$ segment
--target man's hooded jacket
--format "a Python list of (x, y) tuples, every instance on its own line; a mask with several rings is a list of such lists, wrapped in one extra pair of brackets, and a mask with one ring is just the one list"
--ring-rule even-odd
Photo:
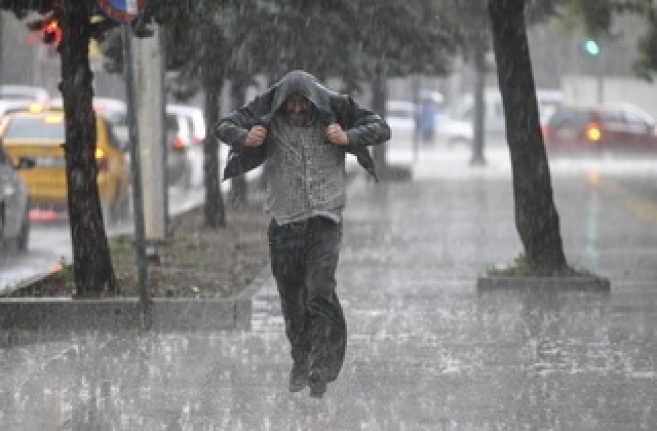
[(214, 127), (214, 136), (231, 147), (224, 172), (224, 180), (244, 173), (261, 165), (267, 157), (267, 151), (271, 137), (269, 132), (262, 146), (256, 147), (246, 147), (242, 145), (250, 129), (256, 125), (261, 125), (268, 129), (274, 116), (283, 106), (288, 96), (295, 93), (303, 95), (314, 105), (320, 122), (325, 126), (336, 122), (345, 130), (350, 142), (343, 150), (356, 156), (358, 163), (376, 179), (374, 164), (367, 147), (387, 141), (390, 137), (390, 128), (380, 116), (359, 106), (350, 96), (337, 93), (320, 84), (315, 77), (304, 71), (292, 71), (287, 74), (277, 83), (243, 107), (222, 118)]

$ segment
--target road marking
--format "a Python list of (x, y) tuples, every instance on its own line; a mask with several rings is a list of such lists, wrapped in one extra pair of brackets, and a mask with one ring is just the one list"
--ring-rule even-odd
[(598, 188), (620, 202), (633, 214), (639, 219), (652, 225), (657, 226), (657, 204), (633, 192), (614, 181), (607, 179), (602, 179), (597, 173), (587, 175), (587, 179), (590, 185)]

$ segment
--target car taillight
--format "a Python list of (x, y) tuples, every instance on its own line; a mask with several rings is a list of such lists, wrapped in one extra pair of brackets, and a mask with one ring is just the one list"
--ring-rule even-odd
[(544, 124), (540, 126), (542, 137), (543, 135), (543, 139), (547, 139), (548, 137), (548, 129), (547, 125)]
[(195, 135), (192, 138), (194, 144), (201, 145), (203, 144), (204, 140), (204, 139), (199, 136)]
[(172, 139), (171, 144), (172, 149), (177, 150), (175, 151), (180, 151), (184, 150), (184, 143), (180, 137), (178, 136), (176, 136), (176, 137)]
[(107, 170), (109, 167), (109, 162), (104, 150), (98, 147), (95, 151), (95, 159), (97, 167), (100, 170)]
[(587, 139), (592, 142), (596, 142), (600, 140), (602, 136), (600, 125), (597, 123), (588, 123), (586, 126), (585, 130), (586, 136)]

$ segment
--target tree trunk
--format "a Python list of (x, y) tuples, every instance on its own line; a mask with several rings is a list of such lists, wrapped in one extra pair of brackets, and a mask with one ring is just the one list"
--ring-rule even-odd
[(474, 102), (473, 129), (472, 156), (470, 164), (479, 166), (487, 164), (484, 157), (485, 133), (484, 135), (485, 116), (486, 116), (484, 99), (486, 67), (485, 61), (486, 41), (477, 39), (473, 47), (473, 56), (475, 83), (473, 92)]
[(219, 118), (219, 97), (222, 91), (224, 79), (224, 70), (222, 66), (223, 41), (209, 25), (203, 25), (200, 32), (203, 52), (203, 63), (201, 68), (204, 96), (205, 94), (204, 109), (207, 132), (204, 144), (204, 179), (206, 191), (204, 210), (205, 220), (205, 226), (212, 228), (226, 227), (226, 220), (225, 207), (220, 185), (218, 141), (213, 135), (212, 130)]
[[(383, 117), (385, 117), (386, 113), (385, 105), (387, 98), (387, 77), (382, 67), (377, 67), (371, 84), (372, 94), (372, 98), (371, 107), (373, 111)], [(387, 169), (386, 151), (387, 145), (377, 145), (372, 147), (372, 154), (376, 169), (380, 172), (380, 177), (385, 178)], [(392, 136), (390, 140), (394, 140), (394, 136)]]
[(529, 265), (549, 270), (561, 269), (567, 265), (560, 233), (559, 218), (554, 202), (548, 163), (540, 127), (534, 80), (532, 70), (524, 18), (524, 8), (525, 0), (489, 0), (489, 11), (491, 18), (495, 54), (498, 71), (498, 76), (505, 116), (506, 130), (512, 165), (516, 224)]
[(88, 57), (90, 9), (88, 3), (71, 0), (62, 0), (60, 9), (63, 34), (59, 49), (61, 57), (61, 80), (60, 88), (63, 98), (66, 122), (66, 140), (64, 145), (68, 194), (68, 208), (72, 239), (74, 279), (78, 296), (96, 296), (109, 292), (116, 294), (117, 285), (104, 225), (97, 183), (97, 168), (94, 156), (96, 139), (95, 114), (92, 108), (93, 86)]
[[(239, 108), (245, 104), (246, 92), (249, 83), (249, 79), (244, 79), (244, 75), (240, 76), (236, 76), (232, 81), (231, 90), (231, 98), (233, 109)], [(248, 193), (248, 187), (245, 175), (239, 175), (231, 179), (231, 200), (234, 204), (243, 205), (247, 203)]]

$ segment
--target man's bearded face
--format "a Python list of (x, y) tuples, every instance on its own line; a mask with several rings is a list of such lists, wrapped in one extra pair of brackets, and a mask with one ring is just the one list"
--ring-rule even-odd
[(292, 123), (298, 126), (304, 125), (307, 121), (309, 116), (310, 108), (310, 103), (307, 98), (299, 94), (290, 94), (286, 100), (285, 105), (286, 112), (290, 119)]

